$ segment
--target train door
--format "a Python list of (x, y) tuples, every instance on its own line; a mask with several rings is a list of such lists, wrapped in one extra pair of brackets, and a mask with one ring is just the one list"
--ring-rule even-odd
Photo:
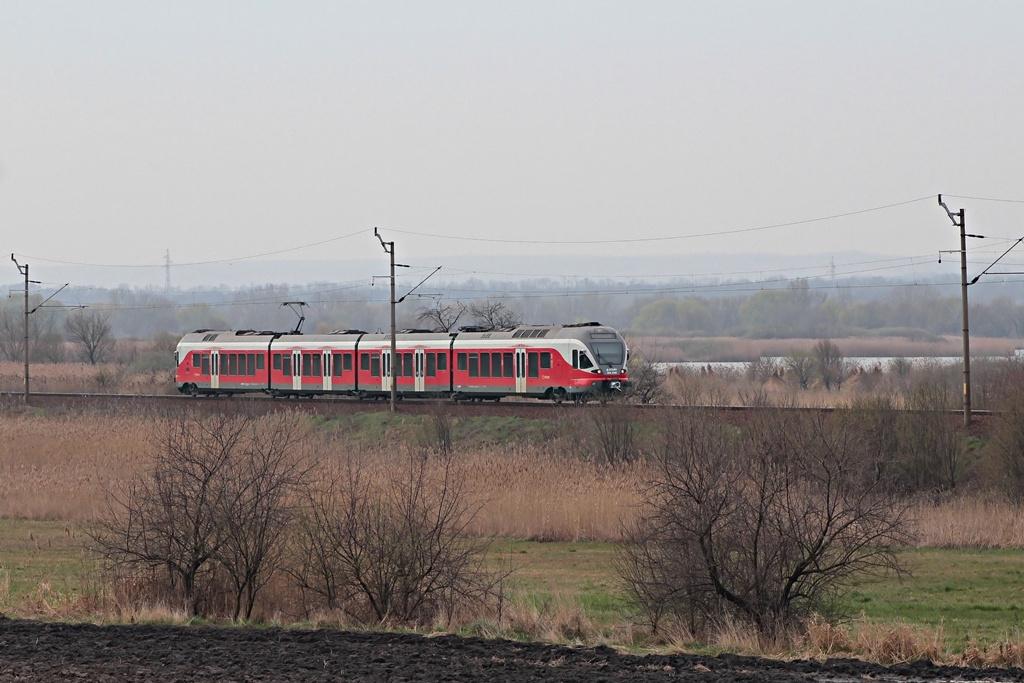
[(414, 362), (414, 388), (416, 392), (425, 392), (425, 353), (423, 349), (416, 349), (413, 356)]
[(527, 353), (525, 348), (517, 348), (515, 351), (515, 393), (526, 393), (527, 387), (526, 379), (527, 375)]
[(390, 350), (381, 350), (381, 387), (382, 391), (390, 392), (393, 380), (392, 375), (392, 358)]
[(211, 351), (211, 364), (210, 385), (211, 389), (219, 389), (219, 351), (215, 349)]
[(322, 355), (322, 364), (321, 362), (323, 383), (322, 386), (323, 390), (328, 391), (332, 391), (332, 358), (330, 350), (321, 351)]
[(302, 388), (302, 355), (300, 350), (292, 350), (292, 389), (299, 392)]

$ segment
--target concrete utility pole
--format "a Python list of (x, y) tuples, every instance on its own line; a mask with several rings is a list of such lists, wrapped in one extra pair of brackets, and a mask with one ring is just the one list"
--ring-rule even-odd
[(29, 403), (30, 390), (29, 377), (29, 317), (30, 313), (29, 308), (29, 264), (23, 265), (19, 264), (12, 253), (11, 258), (22, 275), (23, 273), (25, 279), (24, 292), (24, 344), (23, 348), (24, 352), (24, 401), (27, 406)]
[(963, 400), (964, 422), (965, 429), (970, 426), (972, 417), (971, 398), (970, 365), (969, 319), (967, 267), (966, 236), (981, 238), (981, 235), (968, 235), (965, 231), (965, 211), (962, 207), (957, 213), (953, 212), (943, 203), (941, 193), (938, 197), (938, 202), (947, 213), (954, 226), (960, 229), (961, 292), (962, 296), (962, 328), (963, 350)]
[(379, 240), (386, 253), (390, 255), (390, 326), (391, 348), (390, 360), (386, 365), (382, 363), (382, 373), (386, 376), (390, 376), (391, 385), (390, 390), (390, 412), (396, 412), (397, 394), (397, 379), (393, 371), (397, 350), (396, 327), (396, 294), (394, 241), (385, 242), (375, 226), (374, 234)]

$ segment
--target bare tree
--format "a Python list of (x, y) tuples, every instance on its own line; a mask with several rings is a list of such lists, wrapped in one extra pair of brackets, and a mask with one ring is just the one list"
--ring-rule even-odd
[(418, 310), (417, 321), (432, 323), (435, 328), (448, 332), (455, 328), (459, 320), (467, 311), (467, 306), (461, 302), (455, 301), (445, 304), (440, 301), (435, 301), (432, 307), (422, 307)]
[(504, 302), (487, 299), (474, 302), (468, 306), (468, 310), (474, 318), (477, 325), (490, 329), (497, 330), (514, 328), (522, 324), (523, 320), (522, 313), (510, 307)]
[(828, 614), (853, 576), (899, 568), (896, 549), (908, 539), (906, 507), (887, 494), (884, 471), (879, 471), (871, 442), (845, 414), (802, 414), (789, 411), (767, 411), (737, 434), (713, 411), (681, 411), (665, 432), (656, 475), (651, 482), (641, 520), (630, 530), (619, 570), (633, 599), (643, 607), (653, 626), (669, 612), (699, 630), (726, 614), (748, 621), (769, 637), (816, 613)]
[(225, 481), (227, 491), (219, 514), (225, 531), (222, 544), (214, 556), (230, 577), (235, 593), (233, 619), (251, 619), (257, 596), (271, 577), (282, 566), (286, 545), (285, 540), (295, 512), (293, 502), (299, 492), (308, 484), (309, 466), (303, 451), (305, 431), (295, 415), (277, 415), (255, 421), (250, 425), (239, 452), (232, 457)]
[(94, 364), (104, 361), (114, 349), (115, 341), (112, 335), (112, 327), (109, 313), (101, 311), (77, 311), (66, 318), (64, 325), (68, 341), (72, 343), (80, 360)]
[(783, 360), (787, 377), (801, 389), (808, 389), (813, 375), (813, 365), (811, 357), (803, 351), (793, 350)]
[(105, 515), (93, 535), (94, 543), (115, 575), (131, 580), (150, 579), (160, 595), (181, 605), (191, 615), (211, 614), (219, 576), (234, 585), (235, 598), (232, 616), (250, 618), (256, 597), (280, 559), (283, 535), (289, 512), (288, 503), (305, 472), (294, 456), (297, 422), (282, 417), (262, 421), (248, 416), (204, 415), (186, 411), (168, 423), (156, 447), (151, 468), (146, 474), (135, 477), (123, 490), (109, 495)]
[(814, 375), (819, 379), (826, 390), (830, 391), (834, 387), (840, 390), (847, 372), (847, 368), (842, 354), (837, 345), (828, 339), (820, 339), (812, 346), (811, 359)]
[(320, 599), (327, 608), (340, 610), (362, 623), (421, 623), (442, 613), (449, 621), (462, 603), (485, 603), (500, 578), (485, 565), (486, 542), (466, 538), (467, 530), (480, 506), (468, 501), (463, 478), (456, 472), (451, 458), (426, 458), (410, 453), (402, 467), (374, 473), (359, 456), (348, 456), (339, 473), (311, 492), (298, 535), (299, 565), (294, 572), (304, 590)]

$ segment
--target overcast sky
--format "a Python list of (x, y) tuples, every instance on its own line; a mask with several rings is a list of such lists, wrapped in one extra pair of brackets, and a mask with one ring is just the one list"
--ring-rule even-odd
[[(175, 263), (233, 259), (319, 243), (274, 258), (335, 260), (384, 258), (371, 228), (398, 242), (399, 261), (442, 263), (447, 255), (523, 254), (646, 255), (723, 253), (931, 255), (956, 246), (956, 232), (936, 202), (935, 194), (1024, 200), (1024, 3), (1018, 2), (526, 2), (29, 2), (0, 1), (0, 248), (60, 279), (61, 263), (162, 264), (166, 249)], [(967, 207), (970, 230), (1004, 238), (1024, 236), (1024, 204), (952, 198), (950, 208)], [(894, 204), (902, 205), (831, 220), (756, 229)], [(163, 281), (141, 270), (117, 275), (123, 283)], [(983, 248), (996, 255), (1005, 245), (994, 239)]]

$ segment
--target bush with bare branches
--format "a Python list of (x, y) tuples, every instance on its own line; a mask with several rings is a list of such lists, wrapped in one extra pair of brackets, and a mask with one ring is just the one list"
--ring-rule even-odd
[(108, 494), (106, 513), (92, 535), (95, 546), (116, 578), (133, 583), (144, 582), (160, 597), (196, 616), (218, 613), (217, 597), (225, 588), (233, 594), (230, 616), (250, 619), (257, 595), (280, 565), (284, 540), (297, 490), (303, 485), (308, 469), (300, 452), (300, 424), (297, 418), (277, 416), (256, 418), (245, 415), (203, 415), (188, 410), (169, 420), (156, 447), (151, 466), (120, 490)]
[(487, 542), (467, 537), (466, 532), (481, 506), (470, 501), (463, 479), (452, 457), (427, 457), (409, 451), (400, 467), (374, 467), (359, 455), (345, 456), (334, 472), (327, 473), (321, 485), (311, 488), (296, 536), (296, 565), (293, 571), (302, 589), (313, 600), (307, 608), (337, 610), (358, 623), (423, 624), (438, 619), (450, 624), (462, 608), (486, 606), (502, 578), (489, 569), (486, 560)]
[(656, 473), (649, 484), (643, 513), (631, 529), (619, 562), (619, 572), (632, 599), (640, 605), (654, 630), (666, 617), (683, 622), (694, 633), (704, 632), (725, 616), (750, 622), (765, 636), (774, 636), (817, 613), (828, 614), (852, 576), (899, 568), (896, 549), (908, 540), (907, 506), (888, 495), (887, 473), (875, 457), (873, 439), (845, 414), (801, 413), (794, 411), (765, 411), (740, 431), (725, 424), (719, 411), (679, 411), (665, 424)]

